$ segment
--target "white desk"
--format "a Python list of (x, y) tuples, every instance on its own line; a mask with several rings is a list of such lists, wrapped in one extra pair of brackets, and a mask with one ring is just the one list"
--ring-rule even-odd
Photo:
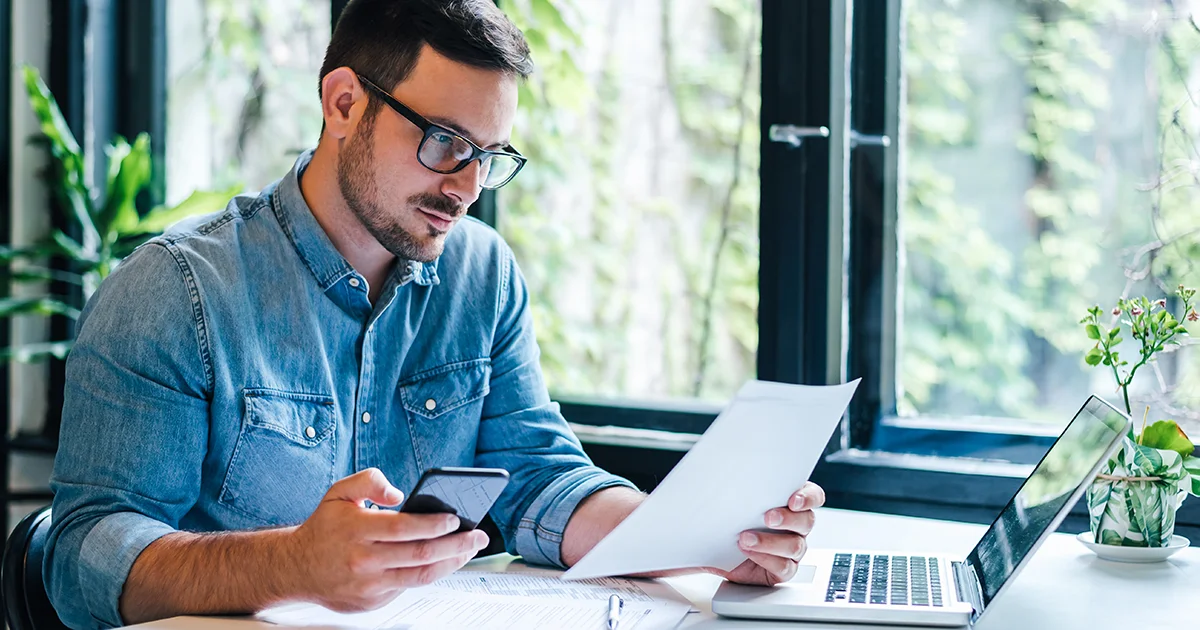
[[(1117, 628), (1151, 629), (1188, 626), (1197, 616), (1200, 602), (1200, 548), (1186, 548), (1164, 563), (1141, 565), (1114, 563), (1098, 559), (1070, 536), (1056, 534), (1044, 545), (979, 626), (980, 630), (1053, 628), (1057, 630)], [(982, 526), (827, 509), (819, 511), (816, 528), (810, 538), (810, 546), (966, 555), (983, 532)], [(885, 626), (767, 622), (720, 618), (711, 614), (710, 601), (721, 580), (715, 576), (696, 575), (666, 579), (702, 612), (690, 614), (679, 627), (693, 630), (792, 627), (833, 630), (857, 628), (889, 628)], [(206, 630), (219, 627), (237, 630), (269, 630), (278, 626), (241, 618), (178, 617), (136, 627), (170, 630)], [(495, 557), (473, 562), (471, 566), (481, 570), (501, 570), (511, 561), (510, 557)]]

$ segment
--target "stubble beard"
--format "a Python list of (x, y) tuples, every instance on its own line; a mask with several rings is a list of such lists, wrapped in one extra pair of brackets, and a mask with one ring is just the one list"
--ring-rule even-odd
[[(427, 239), (423, 241), (400, 224), (398, 217), (385, 211), (378, 202), (378, 190), (373, 175), (373, 132), (375, 116), (367, 115), (360, 122), (358, 132), (344, 143), (341, 149), (337, 173), (339, 188), (347, 206), (371, 235), (388, 251), (399, 258), (424, 263), (431, 262), (442, 254), (445, 233), (428, 225)], [(440, 212), (456, 219), (463, 211), (448, 199), (427, 193), (419, 193), (408, 197), (404, 213), (416, 215), (418, 206)]]

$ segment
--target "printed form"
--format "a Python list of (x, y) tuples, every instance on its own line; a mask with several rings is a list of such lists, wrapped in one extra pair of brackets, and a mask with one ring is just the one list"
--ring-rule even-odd
[(364, 613), (342, 614), (311, 604), (289, 605), (263, 611), (256, 618), (283, 626), (319, 626), (349, 628), (424, 630), (428, 629), (471, 628), (480, 630), (603, 629), (607, 627), (607, 603), (610, 595), (619, 594), (625, 603), (619, 626), (622, 630), (653, 630), (675, 628), (691, 608), (690, 604), (667, 585), (652, 581), (610, 578), (563, 582), (556, 573), (504, 573), (460, 571), (429, 586), (408, 590), (381, 609)]

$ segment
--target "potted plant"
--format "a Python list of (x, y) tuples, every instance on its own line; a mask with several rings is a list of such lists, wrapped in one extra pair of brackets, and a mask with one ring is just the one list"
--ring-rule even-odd
[[(30, 104), (43, 133), (38, 140), (48, 147), (52, 158), (47, 175), (62, 215), (57, 224), (65, 227), (30, 245), (18, 247), (0, 243), (0, 286), (7, 288), (0, 298), (0, 320), (20, 316), (48, 317), (59, 315), (74, 320), (103, 279), (135, 248), (157, 235), (174, 222), (190, 216), (219, 210), (240, 190), (240, 186), (224, 191), (197, 191), (175, 206), (157, 206), (144, 215), (137, 210), (136, 198), (150, 183), (152, 164), (149, 134), (141, 133), (132, 144), (119, 135), (106, 147), (109, 167), (104, 188), (89, 186), (85, 177), (85, 157), (55, 101), (36, 69), (26, 65), (21, 69)], [(0, 347), (0, 360), (29, 363), (49, 359), (65, 359), (73, 343), (70, 338)], [(57, 439), (58, 418), (52, 409), (37, 441)], [(26, 288), (15, 296), (12, 291), (17, 284)]]
[[(159, 206), (140, 216), (135, 203), (138, 194), (149, 185), (152, 169), (149, 134), (141, 133), (132, 144), (119, 135), (108, 146), (109, 170), (103, 192), (87, 185), (84, 172), (85, 158), (52, 95), (35, 68), (26, 65), (21, 69), (29, 100), (52, 156), (49, 176), (67, 229), (54, 229), (49, 236), (27, 247), (0, 246), (0, 272), (8, 282), (35, 286), (34, 295), (0, 298), (0, 318), (28, 315), (42, 316), (63, 315), (76, 320), (82, 306), (106, 276), (135, 248), (163, 231), (169, 225), (188, 216), (220, 210), (241, 186), (225, 191), (197, 191), (176, 206)], [(72, 340), (61, 339), (0, 349), (0, 359), (30, 362), (53, 357), (63, 360), (71, 348)], [(44, 284), (53, 281), (78, 288), (64, 296), (46, 292)], [(64, 268), (51, 268), (46, 262), (53, 257), (65, 262)]]
[[(1169, 545), (1173, 535), (1176, 511), (1188, 494), (1200, 496), (1200, 458), (1193, 456), (1194, 444), (1173, 420), (1160, 420), (1147, 426), (1148, 406), (1138, 430), (1132, 430), (1087, 491), (1091, 534), (1095, 543), (1132, 547), (1164, 547)], [(1152, 301), (1145, 297), (1119, 300), (1111, 312), (1113, 326), (1109, 328), (1100, 320), (1105, 315), (1099, 306), (1092, 307), (1081, 321), (1089, 338), (1097, 343), (1084, 357), (1087, 365), (1111, 368), (1127, 412), (1132, 416), (1128, 389), (1139, 369), (1155, 361), (1159, 354), (1175, 350), (1188, 333), (1182, 320), (1200, 321), (1200, 314), (1192, 307), (1196, 290), (1180, 285), (1175, 294), (1183, 306), (1179, 320), (1171, 313), (1166, 298)], [(1132, 368), (1118, 350), (1126, 325), (1139, 353)]]

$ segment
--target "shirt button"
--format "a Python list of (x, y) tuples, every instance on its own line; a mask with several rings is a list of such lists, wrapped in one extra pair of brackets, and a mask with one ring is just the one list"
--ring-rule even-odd
[(425, 402), (425, 407), (428, 411), (432, 411), (436, 408), (437, 404), (435, 400), (431, 398)]
[(308, 438), (313, 438), (317, 435), (315, 429), (311, 426), (310, 426), (306, 428), (305, 433)]
[(362, 415), (362, 419), (363, 423), (369, 423), (371, 420), (371, 416), (368, 412), (364, 412)]
[(348, 282), (350, 286), (356, 288), (360, 286), (360, 281), (356, 278), (350, 278)]

